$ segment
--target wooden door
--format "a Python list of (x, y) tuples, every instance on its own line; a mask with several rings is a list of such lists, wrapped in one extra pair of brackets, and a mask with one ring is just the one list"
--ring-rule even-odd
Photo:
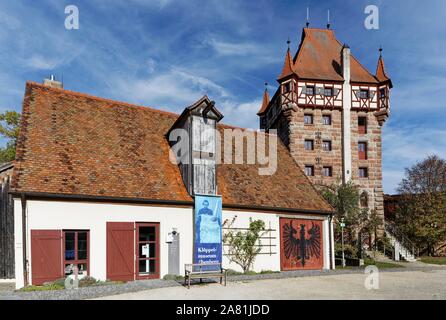
[(31, 267), (32, 285), (41, 285), (45, 282), (53, 281), (64, 277), (63, 265), (62, 242), (62, 230), (31, 230)]
[(280, 218), (281, 252), (281, 269), (286, 270), (313, 269), (315, 270), (323, 268), (324, 255), (323, 246), (323, 236), (322, 221), (320, 220)]
[(134, 247), (135, 241), (134, 237), (135, 231), (135, 227), (133, 222), (107, 222), (107, 279), (119, 281), (130, 281), (135, 279), (135, 267), (134, 260), (135, 252)]
[(160, 256), (159, 233), (159, 223), (136, 223), (136, 237), (135, 241), (136, 255), (135, 268), (136, 266), (136, 279), (152, 279), (160, 277)]

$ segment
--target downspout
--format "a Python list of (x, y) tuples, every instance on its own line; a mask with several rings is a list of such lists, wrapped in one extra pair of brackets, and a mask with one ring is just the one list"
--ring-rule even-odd
[(24, 193), (22, 193), (21, 196), (22, 218), (22, 244), (23, 268), (24, 286), (28, 286), (28, 268), (27, 263), (28, 265), (27, 254), (27, 246), (26, 215), (26, 198)]
[(330, 214), (329, 219), (329, 227), (328, 225), (329, 233), (329, 254), (330, 266), (330, 270), (333, 270), (333, 266), (332, 251), (332, 245), (333, 247), (332, 240), (332, 224), (333, 214)]

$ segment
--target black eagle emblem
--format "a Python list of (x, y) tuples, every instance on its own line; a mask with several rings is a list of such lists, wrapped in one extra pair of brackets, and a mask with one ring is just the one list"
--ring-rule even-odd
[(282, 233), (284, 249), (284, 254), (287, 259), (294, 258), (301, 261), (302, 266), (304, 267), (307, 260), (313, 257), (319, 258), (321, 253), (321, 238), (320, 225), (315, 225), (312, 221), (312, 225), (308, 232), (308, 238), (306, 235), (305, 224), (300, 225), (299, 237), (297, 237), (298, 232), (293, 226), (291, 220), (290, 223), (285, 223), (283, 226), (283, 233)]

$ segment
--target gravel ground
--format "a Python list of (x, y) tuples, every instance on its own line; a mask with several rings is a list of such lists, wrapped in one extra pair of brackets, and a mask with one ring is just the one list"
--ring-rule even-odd
[[(40, 291), (28, 292), (13, 291), (10, 284), (0, 284), (0, 300), (70, 300), (89, 299), (114, 296), (142, 291), (146, 292), (149, 290), (170, 287), (181, 287), (183, 283), (172, 280), (142, 280), (130, 282), (123, 284), (114, 284), (81, 288), (73, 290)], [(357, 274), (364, 275), (363, 269), (355, 268), (351, 269), (344, 269), (317, 271), (319, 270), (294, 271), (266, 274), (246, 275), (228, 276), (228, 282), (247, 282), (257, 280), (268, 280), (309, 277), (314, 278), (338, 275), (350, 275)], [(446, 270), (446, 266), (429, 265), (422, 263), (401, 263), (405, 268), (386, 269), (381, 271), (388, 273), (396, 272), (404, 274), (405, 272), (414, 271), (431, 272), (437, 270)], [(216, 281), (204, 279), (205, 286), (209, 283), (215, 283)], [(200, 281), (196, 280), (191, 283), (196, 283)], [(181, 290), (185, 288), (178, 288)]]
[(364, 284), (368, 275), (358, 272), (331, 274), (320, 276), (310, 276), (281, 279), (273, 279), (253, 281), (230, 281), (226, 287), (216, 284), (195, 285), (189, 290), (183, 287), (175, 287), (156, 289), (99, 298), (103, 300), (186, 300), (206, 300), (210, 299), (217, 300), (224, 300), (228, 299), (235, 300), (260, 300), (264, 299), (279, 300), (288, 300), (301, 299), (305, 300), (318, 299), (329, 300), (333, 299), (348, 300), (358, 300), (362, 299), (373, 300), (392, 300), (396, 299), (411, 300), (415, 299), (429, 300), (446, 299), (446, 269), (424, 270), (422, 269), (407, 271), (393, 269), (392, 272), (380, 272), (378, 289), (368, 290)]

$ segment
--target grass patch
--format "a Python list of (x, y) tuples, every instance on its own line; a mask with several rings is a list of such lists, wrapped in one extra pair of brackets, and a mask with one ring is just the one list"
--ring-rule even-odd
[[(61, 290), (65, 290), (65, 278), (57, 280), (53, 282), (46, 283), (40, 286), (32, 285), (27, 286), (20, 289), (17, 291), (26, 292), (40, 291)], [(126, 282), (122, 281), (104, 281), (96, 280), (95, 278), (87, 276), (79, 280), (79, 287), (85, 287), (100, 286), (116, 284), (122, 284)]]
[(163, 278), (163, 280), (169, 280), (180, 281), (184, 280), (184, 277), (180, 275), (168, 274), (166, 274)]
[(403, 268), (406, 267), (399, 264), (387, 262), (382, 262), (376, 261), (372, 259), (368, 258), (367, 258), (365, 259), (364, 260), (364, 267), (368, 266), (369, 265), (374, 265), (379, 269), (398, 268)]
[(421, 257), (420, 260), (421, 262), (429, 264), (446, 265), (446, 257)]

